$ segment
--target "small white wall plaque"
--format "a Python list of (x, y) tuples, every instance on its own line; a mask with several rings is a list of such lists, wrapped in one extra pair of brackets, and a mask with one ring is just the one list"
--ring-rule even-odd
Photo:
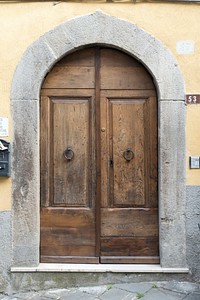
[(187, 40), (183, 41), (178, 41), (176, 44), (176, 50), (178, 54), (188, 55), (189, 54), (193, 54), (195, 49), (195, 45), (193, 41)]
[(0, 117), (0, 136), (3, 137), (7, 137), (8, 135), (8, 118), (6, 117)]
[(198, 156), (190, 156), (190, 169), (199, 169), (200, 167), (200, 160)]

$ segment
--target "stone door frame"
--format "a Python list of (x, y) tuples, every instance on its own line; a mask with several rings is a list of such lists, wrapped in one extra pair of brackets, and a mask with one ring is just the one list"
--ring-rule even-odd
[(14, 74), (11, 90), (11, 98), (13, 125), (12, 164), (13, 199), (13, 267), (37, 267), (39, 263), (40, 223), (40, 133), (39, 111), (40, 91), (44, 78), (56, 62), (66, 55), (83, 47), (97, 45), (103, 45), (121, 50), (139, 60), (152, 75), (157, 91), (158, 101), (159, 171), (159, 231), (161, 267), (166, 268), (186, 268), (185, 202), (186, 198), (185, 190), (186, 186), (185, 181), (186, 176), (185, 165), (185, 94), (183, 78), (176, 61), (168, 49), (158, 40), (148, 33), (131, 23), (105, 14), (100, 11), (94, 13), (72, 19), (46, 33), (30, 46), (23, 55)]

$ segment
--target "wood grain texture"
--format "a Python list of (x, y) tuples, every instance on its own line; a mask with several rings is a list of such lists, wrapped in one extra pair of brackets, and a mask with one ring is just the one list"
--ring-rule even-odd
[(94, 211), (90, 209), (70, 209), (64, 208), (60, 209), (56, 208), (45, 208), (41, 210), (41, 250), (42, 256), (91, 256), (91, 257), (95, 256), (95, 225), (94, 227), (95, 220), (94, 215)]
[(41, 258), (41, 262), (46, 263), (81, 263), (87, 264), (85, 263), (94, 264), (98, 264), (99, 262), (99, 257), (95, 257), (83, 256), (84, 255), (80, 256), (54, 256), (46, 255), (48, 256), (42, 255)]
[(101, 208), (101, 196), (102, 198), (101, 189), (101, 149), (100, 128), (100, 120), (101, 116), (100, 101), (100, 60), (100, 48), (96, 46), (95, 57), (95, 128), (96, 132), (95, 137), (96, 137), (95, 142), (96, 148), (95, 146), (96, 152), (95, 151), (96, 173), (96, 190), (95, 188), (96, 196), (95, 203), (96, 221), (95, 226), (96, 224), (96, 256), (99, 256), (100, 250), (100, 240)]
[[(44, 106), (48, 102), (52, 104), (45, 107), (52, 107), (43, 115), (49, 115), (44, 120), (51, 119), (51, 126), (47, 127), (43, 133), (45, 142), (45, 135), (50, 137), (48, 147), (46, 141), (44, 144), (51, 158), (50, 163), (45, 167), (49, 169), (48, 173), (50, 178), (41, 176), (41, 182), (48, 178), (49, 186), (49, 191), (41, 186), (42, 203), (42, 207), (47, 206), (51, 208), (41, 208), (41, 262), (66, 262), (75, 261), (75, 259), (66, 259), (67, 255), (75, 257), (78, 256), (91, 257), (83, 260), (83, 262), (87, 261), (94, 262), (95, 252), (96, 247), (95, 242), (96, 237), (95, 230), (95, 180), (95, 154), (94, 138), (95, 134), (94, 129), (94, 96), (83, 98), (78, 97), (72, 99), (67, 97), (67, 92), (65, 91), (65, 97), (60, 98), (55, 96), (47, 99), (43, 102)], [(69, 142), (75, 154), (73, 161), (66, 161), (63, 156), (63, 151), (67, 146)], [(50, 207), (53, 206), (61, 207), (57, 210)], [(85, 210), (81, 210), (81, 206), (89, 207)], [(61, 176), (63, 184), (57, 181)], [(52, 199), (44, 198), (50, 194)], [(44, 152), (40, 157), (46, 157)], [(69, 133), (74, 129), (73, 134)], [(63, 208), (67, 205), (69, 208)], [(90, 163), (93, 159), (93, 164)], [(45, 170), (44, 161), (43, 166)], [(72, 162), (76, 163), (71, 165)]]
[(149, 236), (147, 237), (128, 237), (124, 238), (120, 237), (113, 237), (101, 238), (101, 256), (121, 256), (119, 255), (128, 256), (159, 256), (159, 248), (158, 241), (157, 237), (153, 236)]
[[(54, 165), (53, 181), (54, 191), (54, 195), (53, 204), (59, 204), (73, 206), (88, 206), (89, 194), (88, 188), (90, 185), (91, 174), (89, 174), (90, 141), (89, 124), (90, 99), (63, 99), (56, 98), (52, 99), (53, 105), (53, 129), (52, 146), (54, 149), (54, 157), (53, 161)], [(67, 160), (62, 153), (68, 148), (70, 148), (69, 154), (69, 158), (74, 155), (73, 159)]]
[(50, 201), (51, 185), (51, 163), (50, 165), (51, 159), (51, 154), (49, 145), (51, 144), (50, 141), (50, 130), (51, 126), (50, 111), (50, 104), (49, 97), (45, 96), (41, 96), (40, 109), (40, 142), (40, 187), (41, 185), (40, 192), (40, 196), (41, 206), (45, 207), (49, 205)]
[(133, 257), (127, 256), (117, 256), (119, 257), (105, 256), (104, 258), (104, 256), (100, 258), (100, 262), (104, 264), (115, 264), (113, 263), (118, 264), (150, 264), (159, 264), (160, 261), (159, 256), (137, 256), (131, 256)]
[(95, 50), (90, 48), (91, 49), (82, 50), (71, 54), (57, 63), (51, 71), (47, 76), (43, 84), (43, 88), (51, 89), (53, 88), (57, 89), (82, 88), (95, 88), (95, 58), (94, 56)]
[[(156, 91), (151, 76), (137, 60), (117, 50), (100, 47), (94, 47), (80, 50), (71, 54), (59, 61), (45, 79), (41, 92), (41, 262), (92, 263), (159, 263), (158, 212), (157, 173), (157, 108)], [(63, 151), (70, 146), (74, 152), (74, 158), (70, 161), (66, 161), (63, 156)], [(132, 160), (128, 162), (123, 156), (124, 152), (128, 147), (132, 149), (134, 156)]]
[(148, 102), (146, 104), (146, 109), (149, 113), (149, 122), (147, 130), (149, 134), (148, 139), (149, 137), (148, 150), (148, 154), (147, 159), (148, 157), (149, 170), (147, 178), (149, 178), (149, 182), (148, 195), (146, 196), (147, 200), (147, 206), (156, 207), (158, 207), (158, 134), (157, 107), (157, 101), (156, 97), (150, 97)]
[(103, 208), (101, 214), (102, 214), (101, 223), (101, 236), (129, 237), (140, 236), (158, 236), (158, 226), (157, 209), (143, 208), (134, 209), (128, 208), (130, 209), (124, 208), (111, 208), (109, 209)]
[(59, 61), (56, 65), (56, 67), (63, 66), (69, 66), (88, 67), (94, 67), (95, 65), (95, 61), (96, 57), (95, 56), (96, 48), (87, 48), (77, 51), (74, 52), (66, 56)]
[[(60, 66), (54, 68), (50, 75), (46, 78), (44, 86), (46, 88), (95, 88), (94, 84), (95, 84), (94, 80), (95, 68), (93, 67), (84, 67), (68, 66), (60, 67)], [(52, 82), (51, 77), (53, 77), (53, 84)], [(60, 79), (63, 78), (62, 80)]]
[(101, 52), (101, 86), (100, 84), (101, 89), (112, 89), (117, 90), (123, 89), (127, 90), (138, 89), (146, 90), (150, 89), (154, 89), (154, 85), (150, 75), (140, 63), (134, 59), (124, 53), (123, 54), (118, 51), (111, 49), (102, 49)]
[[(112, 152), (113, 162), (113, 184), (113, 194), (110, 195), (110, 200), (113, 200), (112, 206), (136, 206), (134, 205), (143, 206), (145, 203), (145, 173), (144, 169), (145, 165), (144, 158), (145, 153), (144, 152), (144, 122), (145, 118), (144, 111), (144, 99), (137, 100), (131, 99), (122, 99), (120, 100), (113, 100), (109, 101), (110, 119), (111, 124), (110, 129), (110, 151)], [(131, 160), (127, 161), (124, 156), (128, 155), (127, 149), (131, 149)]]

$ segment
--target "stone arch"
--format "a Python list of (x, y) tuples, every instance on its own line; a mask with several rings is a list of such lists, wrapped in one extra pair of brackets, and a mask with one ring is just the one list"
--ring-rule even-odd
[(30, 46), (23, 55), (14, 74), (11, 90), (11, 96), (13, 123), (13, 148), (12, 169), (13, 191), (13, 263), (15, 267), (36, 267), (39, 263), (39, 202), (40, 197), (39, 176), (40, 172), (39, 135), (40, 128), (39, 119), (39, 109), (40, 89), (45, 76), (56, 62), (66, 55), (82, 47), (92, 45), (104, 45), (119, 49), (138, 59), (146, 67), (153, 77), (158, 92), (159, 148), (159, 210), (161, 267), (166, 268), (181, 268), (186, 267), (185, 222), (185, 111), (185, 101), (184, 84), (182, 76), (174, 58), (167, 48), (158, 40), (132, 23), (113, 17), (99, 11), (95, 13), (75, 18), (46, 33)]

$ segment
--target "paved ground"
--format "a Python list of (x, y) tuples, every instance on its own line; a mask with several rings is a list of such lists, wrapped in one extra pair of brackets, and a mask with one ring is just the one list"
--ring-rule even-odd
[(90, 300), (134, 300), (140, 299), (147, 300), (200, 300), (200, 285), (194, 283), (170, 281), (171, 282), (154, 282), (119, 284), (111, 284), (102, 286), (88, 287), (84, 287), (65, 289), (56, 289), (44, 291), (23, 293), (18, 293), (12, 296), (8, 296), (0, 294), (0, 299), (3, 300), (18, 300), (18, 299), (22, 300), (26, 299), (37, 300), (48, 300), (52, 299), (71, 300), (83, 300), (81, 299)]

